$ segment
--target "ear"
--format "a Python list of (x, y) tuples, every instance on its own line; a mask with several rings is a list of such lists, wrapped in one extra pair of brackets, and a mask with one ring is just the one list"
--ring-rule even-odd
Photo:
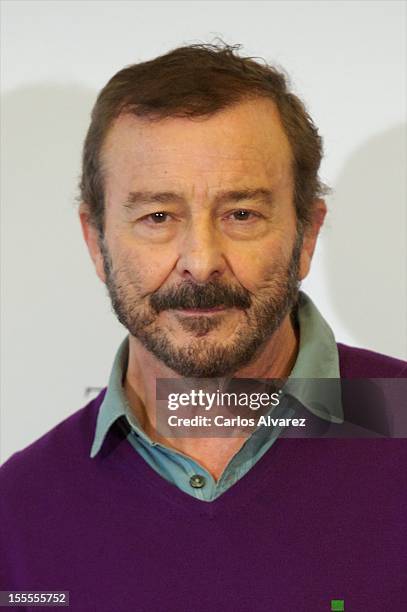
[(79, 215), (83, 236), (87, 246), (90, 255), (95, 267), (96, 272), (101, 281), (105, 283), (106, 279), (104, 271), (103, 258), (99, 244), (100, 237), (99, 236), (99, 232), (92, 222), (88, 207), (85, 203), (81, 203), (79, 209)]
[(318, 199), (314, 201), (313, 206), (312, 219), (310, 224), (305, 228), (300, 261), (299, 280), (303, 280), (308, 274), (310, 269), (312, 257), (314, 252), (320, 230), (322, 226), (327, 212), (327, 208), (324, 200)]

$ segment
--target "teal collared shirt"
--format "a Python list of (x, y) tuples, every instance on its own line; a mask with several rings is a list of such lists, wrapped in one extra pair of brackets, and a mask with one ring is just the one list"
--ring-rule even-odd
[[(95, 457), (99, 451), (108, 432), (117, 419), (124, 416), (128, 421), (130, 428), (127, 438), (130, 443), (149, 465), (164, 478), (189, 495), (204, 501), (213, 501), (245, 475), (270, 448), (281, 432), (281, 428), (262, 425), (253, 432), (229, 462), (218, 481), (198, 462), (186, 455), (150, 439), (142, 429), (128, 403), (122, 384), (127, 366), (129, 342), (127, 337), (119, 348), (114, 361), (105, 397), (100, 407), (90, 457)], [(291, 374), (283, 390), (295, 397), (300, 403), (313, 413), (322, 418), (339, 423), (343, 421), (343, 414), (339, 387), (334, 401), (315, 401), (315, 390), (304, 379), (331, 378), (340, 379), (338, 351), (335, 338), (331, 329), (306, 293), (300, 292), (298, 312), (299, 335), (300, 339), (298, 355)], [(288, 419), (296, 410), (286, 407), (283, 415), (273, 410), (273, 416), (283, 416)], [(191, 486), (191, 478), (199, 476), (198, 481), (205, 484), (199, 488)], [(321, 405), (325, 407), (321, 413)]]

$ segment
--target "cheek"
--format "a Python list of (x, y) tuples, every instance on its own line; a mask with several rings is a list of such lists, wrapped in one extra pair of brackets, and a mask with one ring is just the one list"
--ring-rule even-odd
[(172, 259), (170, 253), (164, 252), (164, 249), (141, 249), (133, 247), (132, 248), (122, 249), (120, 253), (119, 259), (122, 263), (121, 268), (126, 277), (132, 281), (140, 289), (142, 293), (148, 294), (157, 290), (163, 285), (173, 269)]
[(256, 255), (252, 254), (241, 255), (229, 261), (232, 272), (238, 283), (249, 291), (254, 293), (262, 287), (263, 287), (267, 279), (270, 275), (270, 261), (267, 261), (265, 257), (258, 254)]
[(275, 275), (287, 267), (290, 257), (290, 250), (283, 244), (278, 244), (274, 243), (269, 245), (264, 245), (260, 248), (243, 253), (236, 253), (234, 257), (230, 256), (229, 260), (230, 266), (235, 277), (240, 284), (253, 293), (267, 287), (271, 281), (275, 280)]

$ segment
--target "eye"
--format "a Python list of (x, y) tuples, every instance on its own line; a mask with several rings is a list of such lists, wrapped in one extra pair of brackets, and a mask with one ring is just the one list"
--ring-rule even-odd
[(160, 211), (153, 213), (144, 218), (149, 221), (150, 221), (154, 224), (161, 224), (165, 222), (168, 218), (169, 217), (168, 213)]
[(240, 209), (233, 212), (232, 212), (230, 216), (235, 220), (240, 221), (248, 221), (260, 216), (259, 214), (249, 210), (244, 209)]

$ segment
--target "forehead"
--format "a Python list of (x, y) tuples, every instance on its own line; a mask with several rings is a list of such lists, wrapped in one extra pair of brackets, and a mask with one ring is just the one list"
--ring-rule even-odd
[(164, 186), (189, 180), (205, 185), (210, 188), (224, 187), (228, 182), (235, 187), (251, 180), (286, 182), (291, 179), (291, 149), (286, 135), (283, 129), (277, 108), (271, 100), (255, 99), (242, 102), (208, 117), (188, 118), (167, 118), (154, 121), (129, 114), (124, 114), (118, 117), (108, 132), (103, 146), (101, 158), (106, 177), (106, 188), (113, 189), (140, 186), (144, 188), (150, 187), (153, 179), (155, 187), (160, 183)]

